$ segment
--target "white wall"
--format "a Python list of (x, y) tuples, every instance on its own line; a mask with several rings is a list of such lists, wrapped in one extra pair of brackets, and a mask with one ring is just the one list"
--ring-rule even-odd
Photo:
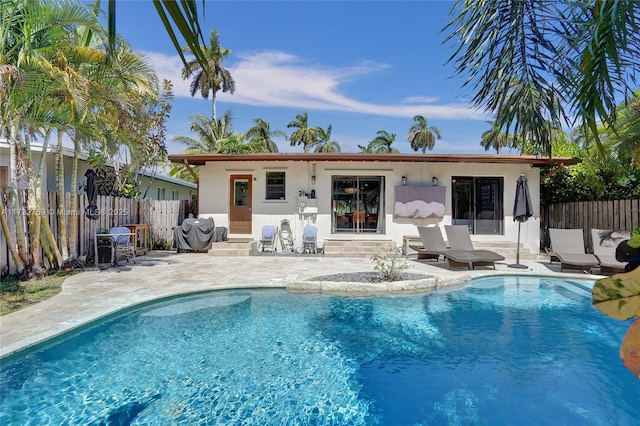
[[(229, 226), (228, 212), (230, 195), (229, 179), (232, 174), (252, 174), (252, 235), (255, 240), (260, 238), (262, 226), (269, 224), (279, 226), (282, 219), (288, 219), (296, 236), (296, 241), (299, 246), (304, 225), (313, 224), (318, 227), (318, 239), (321, 246), (324, 239), (391, 239), (400, 245), (404, 235), (417, 235), (416, 226), (435, 224), (451, 224), (452, 212), (451, 176), (504, 177), (504, 235), (472, 235), (473, 241), (501, 241), (516, 242), (518, 237), (518, 223), (513, 221), (512, 211), (515, 195), (516, 181), (520, 174), (525, 174), (528, 179), (532, 202), (534, 206), (534, 216), (521, 225), (521, 244), (533, 253), (539, 253), (540, 220), (539, 213), (539, 169), (526, 165), (457, 163), (316, 162), (316, 185), (311, 184), (311, 163), (286, 161), (282, 162), (215, 162), (200, 167), (200, 177), (199, 210), (202, 217), (213, 217), (217, 226)], [(385, 176), (385, 234), (364, 233), (360, 234), (331, 234), (331, 179), (333, 175)], [(431, 219), (418, 220), (393, 218), (394, 196), (394, 186), (401, 185), (401, 176), (407, 176), (409, 185), (430, 186), (434, 175), (438, 177), (439, 185), (446, 187), (445, 217), (441, 220)], [(265, 200), (265, 175), (267, 171), (286, 171), (286, 200)], [(316, 192), (316, 200), (307, 200), (307, 206), (317, 205), (318, 215), (301, 215), (298, 209), (299, 191), (310, 192), (313, 188)]]

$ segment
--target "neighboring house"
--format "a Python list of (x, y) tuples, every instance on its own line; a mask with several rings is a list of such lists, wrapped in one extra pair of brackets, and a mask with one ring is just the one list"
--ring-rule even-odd
[[(170, 177), (157, 174), (153, 176), (145, 173), (141, 180), (140, 190), (144, 192), (149, 185), (146, 198), (162, 200), (188, 200), (195, 199), (197, 195), (197, 185), (192, 183)], [(46, 155), (43, 176), (43, 190), (51, 192), (55, 192), (57, 188), (56, 176), (55, 147), (50, 147)], [(0, 187), (7, 187), (10, 175), (9, 144), (5, 141), (0, 141)], [(73, 150), (69, 148), (63, 148), (64, 164), (64, 181), (65, 192), (71, 192), (71, 178), (73, 159)], [(85, 173), (91, 166), (87, 163), (85, 154), (81, 154), (78, 163), (77, 181), (79, 185), (86, 181)], [(38, 166), (42, 150), (42, 145), (31, 145), (33, 163)], [(25, 183), (21, 182), (21, 188), (25, 188)], [(85, 191), (77, 191), (82, 193)]]
[(469, 226), (474, 241), (494, 241), (517, 242), (518, 226), (512, 216), (517, 178), (522, 174), (527, 176), (535, 215), (521, 227), (521, 244), (532, 253), (540, 253), (540, 168), (576, 164), (580, 160), (569, 158), (546, 159), (532, 156), (333, 153), (262, 153), (258, 154), (229, 154), (169, 155), (171, 162), (199, 166), (199, 217), (214, 217), (216, 225), (229, 227), (229, 237), (250, 237), (259, 240), (263, 225), (280, 225), (283, 218), (288, 220), (297, 241), (301, 241), (302, 228), (310, 223), (318, 227), (318, 242), (328, 239), (391, 239), (401, 246), (404, 236), (417, 234), (416, 226), (434, 224), (461, 224)]

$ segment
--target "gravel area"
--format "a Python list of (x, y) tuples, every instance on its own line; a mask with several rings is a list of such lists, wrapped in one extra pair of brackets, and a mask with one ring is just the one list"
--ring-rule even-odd
[[(387, 281), (380, 272), (356, 272), (354, 273), (343, 273), (319, 276), (308, 279), (307, 281), (322, 281), (345, 282), (376, 283), (387, 282)], [(420, 280), (432, 277), (430, 275), (411, 273), (400, 273), (397, 281), (414, 280)]]

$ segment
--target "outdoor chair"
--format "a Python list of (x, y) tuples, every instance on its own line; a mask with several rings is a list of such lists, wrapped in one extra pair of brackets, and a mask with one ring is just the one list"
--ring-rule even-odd
[(410, 245), (410, 247), (417, 252), (417, 259), (434, 259), (438, 261), (440, 256), (445, 252), (449, 250), (444, 241), (440, 228), (439, 226), (431, 227), (418, 226), (417, 229), (423, 246)]
[(439, 226), (435, 227), (418, 227), (419, 234), (423, 243), (423, 247), (413, 246), (409, 246), (417, 252), (418, 259), (432, 259), (439, 260), (439, 256), (443, 256), (448, 262), (449, 268), (460, 267), (466, 267), (470, 270), (478, 266), (492, 266), (495, 270), (495, 261), (502, 260), (505, 258), (491, 251), (483, 250), (464, 250), (448, 248), (445, 243)]
[(131, 238), (135, 235), (128, 227), (114, 227), (109, 230), (110, 237), (112, 240), (112, 249), (114, 252), (114, 265), (117, 265), (117, 262), (120, 256), (124, 257), (128, 263), (130, 257), (135, 265), (135, 253), (136, 247)]
[(445, 230), (451, 250), (456, 250), (469, 251), (475, 254), (480, 260), (474, 262), (474, 266), (492, 266), (495, 270), (495, 262), (500, 261), (505, 259), (505, 257), (491, 250), (483, 250), (475, 249), (471, 240), (468, 226), (464, 225), (445, 225)]
[(317, 253), (317, 227), (309, 225), (304, 227), (303, 234), (303, 245), (302, 249), (303, 253), (313, 254)]
[(583, 229), (565, 229), (549, 228), (549, 233), (551, 244), (552, 255), (558, 258), (561, 264), (561, 273), (565, 269), (578, 269), (590, 272), (592, 268), (600, 265), (598, 260), (593, 254), (585, 253), (585, 247), (583, 233)]
[(274, 252), (275, 250), (276, 227), (272, 225), (266, 225), (262, 227), (262, 233), (261, 238), (259, 241), (259, 250), (263, 252), (268, 251)]
[(624, 230), (613, 230), (591, 229), (592, 244), (593, 248), (593, 253), (597, 258), (599, 262), (601, 275), (609, 275), (625, 271), (626, 262), (621, 262), (616, 259), (616, 249), (620, 243), (631, 238), (631, 232)]

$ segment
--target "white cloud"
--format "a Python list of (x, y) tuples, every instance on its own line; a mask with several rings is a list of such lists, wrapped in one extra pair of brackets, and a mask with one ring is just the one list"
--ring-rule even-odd
[[(227, 103), (232, 103), (268, 107), (303, 108), (309, 110), (339, 111), (391, 117), (411, 117), (415, 115), (423, 115), (433, 119), (463, 119), (482, 120), (486, 119), (483, 114), (467, 104), (456, 104), (452, 103), (438, 104), (439, 97), (423, 96), (414, 96), (403, 99), (394, 104), (377, 104), (351, 98), (341, 94), (340, 84), (354, 79), (360, 76), (377, 72), (388, 67), (388, 65), (370, 62), (364, 62), (352, 67), (331, 68), (310, 64), (295, 55), (274, 51), (264, 51), (237, 56), (241, 59), (229, 69), (236, 83), (236, 90), (234, 94), (218, 93), (218, 99)], [(153, 52), (144, 52), (155, 68), (159, 78), (172, 80), (176, 97), (190, 97), (189, 82), (181, 79), (182, 63), (178, 56), (170, 56)]]

